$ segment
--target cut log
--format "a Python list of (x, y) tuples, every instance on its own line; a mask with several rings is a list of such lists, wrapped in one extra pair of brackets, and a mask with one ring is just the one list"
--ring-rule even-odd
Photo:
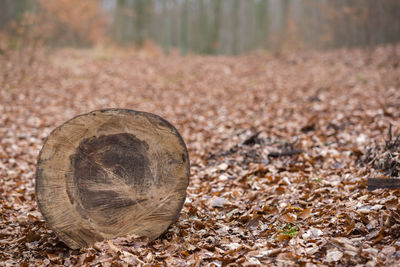
[(36, 196), (39, 208), (50, 227), (69, 247), (74, 249), (89, 246), (98, 241), (131, 235), (146, 236), (153, 240), (164, 232), (177, 219), (184, 202), (189, 181), (189, 161), (187, 149), (177, 130), (169, 123), (160, 117), (152, 114), (122, 109), (108, 109), (95, 111), (74, 118), (54, 130), (47, 139), (39, 155), (36, 178)]

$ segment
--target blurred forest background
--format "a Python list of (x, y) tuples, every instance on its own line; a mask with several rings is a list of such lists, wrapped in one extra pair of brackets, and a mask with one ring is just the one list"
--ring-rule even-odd
[(227, 0), (59, 0), (55, 1), (41, 0), (2, 0), (0, 4), (0, 52), (4, 54), (10, 49), (19, 49), (23, 46), (35, 46), (39, 45), (87, 47), (97, 44), (106, 44), (141, 47), (155, 44), (168, 54), (172, 49), (178, 49), (183, 54), (190, 52), (205, 54), (238, 54), (260, 49), (277, 52), (310, 49), (325, 49), (360, 46), (373, 46), (379, 44), (394, 43), (400, 41), (400, 0)]

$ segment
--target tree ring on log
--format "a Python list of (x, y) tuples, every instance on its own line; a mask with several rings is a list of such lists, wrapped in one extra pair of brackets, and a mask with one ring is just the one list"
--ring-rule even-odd
[(131, 235), (146, 236), (153, 240), (168, 229), (170, 224), (176, 221), (184, 202), (189, 181), (189, 160), (187, 150), (182, 138), (172, 125), (160, 117), (149, 113), (123, 109), (108, 109), (95, 111), (75, 117), (54, 130), (45, 142), (39, 156), (36, 177), (36, 196), (39, 208), (49, 225), (64, 243), (74, 249), (89, 246), (98, 241)]

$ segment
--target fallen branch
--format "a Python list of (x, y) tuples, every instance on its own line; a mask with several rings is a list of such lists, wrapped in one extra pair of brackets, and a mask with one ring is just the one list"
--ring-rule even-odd
[(302, 153), (304, 151), (300, 150), (294, 149), (292, 150), (284, 150), (280, 152), (276, 151), (270, 152), (268, 155), (268, 157), (277, 157), (286, 156), (290, 156)]
[(368, 190), (371, 191), (375, 190), (376, 189), (385, 189), (383, 188), (389, 189), (393, 189), (400, 188), (400, 179), (398, 178), (368, 178)]

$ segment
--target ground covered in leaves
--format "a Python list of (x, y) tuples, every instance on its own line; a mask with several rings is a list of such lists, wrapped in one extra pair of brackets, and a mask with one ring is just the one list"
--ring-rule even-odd
[[(156, 52), (126, 53), (115, 51), (79, 50), (35, 51), (28, 55), (20, 52), (1, 58), (0, 75), (0, 266), (62, 265), (115, 266), (200, 266), (321, 265), (391, 266), (400, 261), (400, 190), (381, 189), (368, 192), (366, 178), (398, 176), (400, 169), (399, 157), (400, 142), (397, 137), (400, 133), (400, 45), (361, 50), (357, 49), (325, 52), (308, 52), (284, 55), (260, 53), (234, 57), (218, 56), (163, 56)], [(76, 115), (107, 107), (115, 107), (146, 111), (160, 115), (176, 126), (188, 146), (191, 162), (191, 180), (186, 201), (178, 221), (162, 236), (153, 242), (137, 237), (122, 238), (104, 242), (80, 251), (68, 249), (49, 228), (39, 212), (35, 201), (34, 184), (36, 160), (44, 140), (55, 127)]]

